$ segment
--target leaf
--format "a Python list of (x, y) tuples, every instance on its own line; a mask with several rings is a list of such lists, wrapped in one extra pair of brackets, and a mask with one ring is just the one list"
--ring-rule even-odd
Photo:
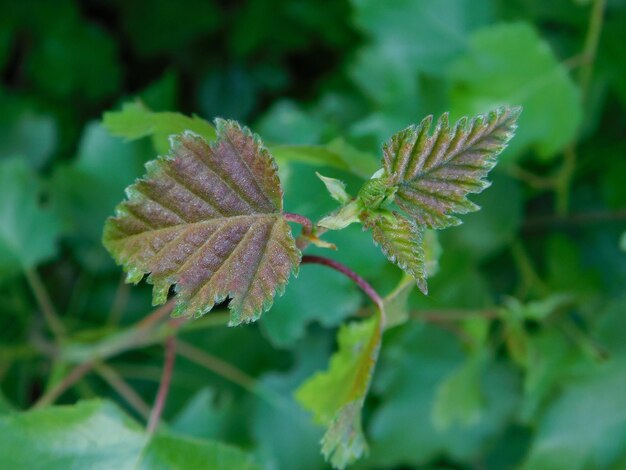
[(499, 362), (491, 364), (481, 379), (481, 387), (484, 392), (484, 407), (478, 419), (470, 425), (462, 426), (457, 422), (450, 423), (446, 429), (435, 426), (433, 416), (441, 384), (462, 365), (466, 359), (455, 337), (439, 328), (410, 322), (394, 331), (382, 352), (380, 364), (373, 391), (380, 402), (371, 415), (368, 428), (371, 444), (371, 455), (367, 462), (368, 468), (387, 468), (421, 466), (435, 460), (451, 458), (457, 461), (468, 462), (481, 455), (487, 445), (504, 430), (516, 409), (519, 395), (519, 382), (514, 371)]
[(354, 200), (321, 219), (317, 224), (319, 226), (331, 230), (340, 230), (350, 225), (351, 224), (359, 221), (359, 215), (363, 209), (358, 200)]
[(130, 141), (153, 135), (154, 144), (158, 153), (166, 153), (169, 148), (169, 136), (187, 131), (195, 132), (209, 141), (215, 140), (216, 136), (215, 130), (211, 124), (198, 116), (189, 117), (175, 112), (153, 112), (139, 101), (125, 103), (120, 111), (113, 111), (105, 112), (103, 116), (103, 125), (112, 135), (125, 138)]
[(340, 180), (333, 178), (327, 177), (322, 175), (318, 172), (315, 173), (322, 182), (323, 182), (331, 197), (343, 205), (347, 204), (352, 198), (346, 191), (346, 186), (344, 182)]
[(126, 144), (109, 134), (99, 123), (91, 122), (85, 126), (79, 144), (76, 158), (69, 164), (56, 166), (50, 183), (53, 193), (54, 208), (66, 226), (70, 242), (69, 247), (75, 254), (78, 261), (84, 266), (88, 266), (95, 270), (103, 266), (114, 266), (110, 257), (101, 245), (102, 229), (106, 219), (119, 201), (119, 196), (127, 186), (142, 175), (150, 146), (145, 143)]
[(332, 356), (328, 370), (317, 373), (305, 382), (296, 392), (296, 398), (305, 408), (313, 413), (315, 421), (328, 427), (322, 442), (322, 452), (335, 468), (343, 469), (349, 464), (367, 453), (368, 449), (361, 425), (361, 411), (370, 383), (380, 347), (382, 331), (380, 317), (376, 316), (367, 320), (342, 326), (338, 334), (339, 350)]
[(32, 268), (38, 264), (55, 256), (57, 250), (56, 243), (61, 231), (61, 223), (52, 212), (46, 208), (42, 207), (38, 200), (40, 195), (40, 182), (32, 172), (24, 160), (11, 158), (0, 161), (0, 273), (6, 272), (11, 273)]
[(339, 273), (330, 271), (322, 266), (311, 265), (301, 271), (297, 279), (290, 283), (289, 288), (281, 298), (277, 299), (270, 312), (262, 317), (261, 325), (273, 344), (281, 347), (292, 346), (302, 340), (305, 335), (307, 325), (315, 320), (327, 328), (336, 327), (347, 317), (357, 311), (363, 301), (358, 289), (354, 283)]
[(372, 235), (375, 243), (379, 245), (387, 258), (413, 277), (423, 293), (427, 294), (425, 257), (423, 243), (423, 228), (396, 212), (378, 212), (371, 214), (365, 211), (361, 216), (364, 226), (372, 230)]
[(448, 122), (448, 114), (440, 116), (432, 135), (429, 135), (433, 116), (426, 117), (418, 126), (412, 126), (394, 135), (384, 147), (383, 162), (387, 185), (395, 189), (395, 202), (413, 218), (417, 224), (433, 228), (443, 228), (461, 223), (452, 213), (462, 214), (478, 210), (477, 206), (465, 198), (467, 194), (480, 192), (489, 185), (484, 178), (495, 165), (495, 158), (506, 146), (516, 128), (515, 124), (521, 109), (503, 107), (486, 115), (480, 115), (470, 120), (463, 118), (451, 127)]
[(524, 112), (520, 118), (518, 134), (507, 154), (518, 154), (529, 146), (535, 147), (540, 157), (547, 159), (553, 156), (574, 138), (582, 121), (582, 108), (578, 89), (566, 68), (552, 52), (548, 43), (542, 39), (533, 27), (525, 23), (495, 25), (481, 30), (472, 35), (467, 53), (452, 66), (450, 74), (454, 84), (451, 89), (450, 101), (453, 105), (452, 114), (458, 116), (483, 112), (504, 103), (517, 103), (523, 106)]
[(626, 361), (623, 355), (605, 364), (598, 365), (588, 372), (559, 385), (564, 391), (551, 405), (540, 420), (532, 447), (525, 464), (521, 467), (525, 470), (566, 468), (574, 470), (593, 468), (623, 468), (619, 465), (611, 466), (626, 455), (623, 444), (626, 439), (626, 402), (623, 391), (626, 386)]
[(200, 316), (207, 312), (216, 304), (230, 297), (231, 325), (253, 321), (270, 308), (274, 294), (282, 291), (291, 272), (297, 272), (300, 256), (287, 223), (282, 215), (282, 193), (275, 163), (258, 138), (234, 122), (217, 120), (218, 141), (211, 146), (202, 138), (189, 132), (173, 137), (171, 154), (149, 163), (147, 176), (127, 189), (128, 200), (118, 206), (115, 217), (107, 220), (103, 240), (106, 248), (128, 273), (127, 281), (137, 283), (144, 274), (150, 273), (148, 281), (154, 284), (153, 303), (157, 305), (165, 302), (171, 285), (176, 284), (177, 300), (175, 315)]
[(0, 452), (4, 466), (15, 469), (41, 468), (43, 462), (48, 470), (74, 468), (109, 469), (201, 468), (228, 470), (233, 468), (249, 470), (259, 469), (249, 457), (237, 449), (217, 442), (185, 438), (170, 434), (163, 434), (152, 437), (148, 436), (141, 427), (110, 402), (94, 400), (81, 402), (72, 406), (58, 406), (22, 413), (14, 413), (0, 417), (0, 432), (3, 437), (0, 441)]

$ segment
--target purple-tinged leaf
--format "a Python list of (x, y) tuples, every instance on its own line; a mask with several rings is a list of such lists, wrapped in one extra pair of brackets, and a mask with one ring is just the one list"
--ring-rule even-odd
[(486, 115), (480, 115), (470, 120), (463, 118), (452, 126), (448, 123), (448, 113), (441, 115), (431, 135), (432, 116), (427, 117), (417, 126), (412, 126), (394, 135), (384, 147), (383, 165), (385, 172), (385, 183), (396, 190), (394, 196), (396, 204), (410, 215), (417, 224), (433, 228), (443, 228), (461, 223), (453, 214), (462, 214), (480, 209), (466, 198), (467, 194), (480, 192), (490, 184), (484, 179), (496, 163), (495, 157), (504, 149), (513, 135), (521, 108), (502, 107)]
[(375, 242), (381, 249), (387, 258), (413, 277), (421, 291), (426, 295), (427, 291), (426, 277), (427, 277), (424, 251), (423, 236), (424, 228), (396, 212), (384, 211), (379, 211), (372, 213), (365, 211), (360, 215), (364, 226), (372, 230), (372, 236)]
[(297, 272), (300, 256), (289, 227), (282, 215), (282, 192), (274, 160), (255, 135), (232, 121), (216, 120), (217, 141), (210, 146), (203, 138), (189, 132), (173, 136), (171, 154), (149, 163), (147, 176), (127, 189), (128, 200), (118, 206), (115, 216), (106, 222), (103, 241), (106, 247), (128, 273), (127, 281), (136, 283), (149, 273), (148, 282), (154, 283), (153, 302), (156, 306), (165, 302), (171, 285), (175, 285), (177, 296), (175, 315), (199, 316), (207, 312), (217, 303), (230, 297), (231, 325), (253, 321), (271, 306), (275, 294), (282, 292), (291, 272)]

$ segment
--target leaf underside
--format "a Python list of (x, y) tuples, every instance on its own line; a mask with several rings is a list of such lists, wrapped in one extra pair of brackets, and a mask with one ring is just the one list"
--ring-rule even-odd
[(217, 141), (211, 145), (195, 134), (187, 132), (172, 137), (170, 154), (147, 164), (147, 176), (127, 189), (128, 200), (118, 206), (115, 217), (109, 218), (105, 226), (103, 242), (118, 263), (123, 265), (128, 273), (127, 282), (137, 282), (149, 272), (148, 282), (154, 284), (153, 305), (165, 303), (171, 285), (175, 285), (177, 300), (174, 315), (199, 316), (207, 312), (216, 304), (230, 297), (231, 325), (253, 321), (271, 306), (275, 294), (282, 292), (291, 272), (297, 272), (300, 256), (289, 227), (282, 215), (282, 193), (275, 163), (258, 138), (234, 121), (216, 120)]
[(424, 229), (395, 211), (391, 212), (370, 214), (366, 212), (361, 215), (364, 226), (372, 230), (372, 236), (375, 242), (381, 249), (387, 258), (413, 277), (422, 292), (427, 295), (426, 270), (423, 242)]
[(461, 223), (453, 214), (462, 214), (478, 210), (478, 206), (465, 197), (470, 193), (479, 193), (490, 184), (484, 179), (496, 163), (495, 158), (506, 146), (513, 135), (521, 108), (502, 107), (485, 115), (480, 115), (472, 119), (462, 118), (454, 126), (449, 125), (448, 113), (441, 115), (431, 135), (432, 116), (427, 117), (417, 126), (412, 126), (394, 135), (383, 149), (383, 164), (389, 185), (396, 188), (395, 201), (399, 207), (408, 213), (417, 224), (439, 229)]

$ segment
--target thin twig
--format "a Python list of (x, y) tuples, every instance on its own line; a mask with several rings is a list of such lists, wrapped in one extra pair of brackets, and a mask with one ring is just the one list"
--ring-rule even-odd
[(332, 259), (324, 257), (311, 255), (306, 255), (302, 257), (302, 264), (308, 263), (319, 264), (329, 267), (343, 274), (356, 283), (361, 289), (374, 303), (378, 308), (380, 313), (384, 316), (384, 306), (382, 297), (378, 293), (367, 281), (346, 266)]
[(58, 339), (64, 338), (66, 334), (65, 327), (58, 315), (42, 280), (35, 268), (25, 269), (25, 276), (38, 304), (46, 322), (54, 335)]
[(571, 214), (567, 216), (549, 215), (530, 218), (525, 221), (523, 226), (523, 230), (534, 230), (549, 227), (562, 225), (566, 226), (616, 222), (626, 220), (626, 208), (613, 211), (602, 211), (583, 213)]
[(410, 317), (414, 319), (426, 322), (440, 323), (441, 322), (452, 322), (466, 320), (464, 319), (479, 317), (487, 319), (493, 319), (498, 318), (499, 314), (497, 310), (472, 310), (453, 309), (449, 310), (414, 311), (410, 312)]
[(165, 356), (165, 362), (162, 375), (154, 405), (151, 411), (148, 422), (147, 431), (150, 435), (155, 431), (159, 423), (165, 404), (169, 390), (172, 376), (176, 353), (176, 337), (172, 335), (166, 339)]
[(75, 367), (69, 374), (65, 376), (63, 380), (58, 383), (52, 388), (38, 399), (31, 409), (38, 409), (52, 404), (67, 390), (83, 377), (88, 372), (92, 369), (93, 366), (91, 362), (81, 364)]
[(605, 7), (606, 7), (606, 0), (594, 0), (593, 2), (589, 25), (582, 53), (582, 55), (586, 60), (580, 70), (580, 87), (582, 100), (584, 104), (586, 101), (591, 80), (593, 73), (593, 69), (600, 39), (603, 27)]
[(122, 274), (121, 278), (120, 278), (110, 310), (107, 317), (107, 323), (110, 325), (117, 325), (119, 322), (130, 297), (130, 287), (125, 281), (125, 274)]
[(99, 363), (94, 365), (94, 370), (134, 409), (135, 409), (140, 416), (147, 420), (150, 414), (150, 407), (133, 388), (129, 386), (127, 382), (111, 367), (104, 363)]
[(171, 298), (168, 302), (154, 310), (153, 312), (136, 323), (136, 328), (141, 329), (147, 329), (155, 325), (161, 321), (169, 316), (173, 309), (175, 304), (175, 300)]
[(257, 383), (255, 379), (244, 372), (225, 361), (198, 348), (186, 342), (178, 340), (178, 353), (183, 357), (193, 362), (238, 385), (248, 391), (254, 393), (256, 390)]

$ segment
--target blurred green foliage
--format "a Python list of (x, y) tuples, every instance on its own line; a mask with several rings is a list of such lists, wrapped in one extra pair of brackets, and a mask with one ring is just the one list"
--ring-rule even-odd
[[(65, 468), (69, 459), (81, 466), (109, 468), (136, 458), (146, 468), (204, 465), (223, 453), (223, 468), (327, 469), (318, 449), (323, 431), (292, 395), (315, 372), (325, 370), (336, 343), (338, 324), (368, 308), (368, 302), (350, 282), (320, 267), (306, 266), (259, 324), (235, 329), (217, 328), (220, 312), (185, 326), (165, 414), (166, 431), (149, 438), (142, 429), (145, 409), (98, 366), (55, 399), (61, 405), (22, 412), (53, 391), (84, 360), (104, 361), (145, 406), (152, 404), (161, 374), (164, 332), (156, 329), (148, 339), (136, 323), (151, 312), (149, 287), (129, 288), (100, 243), (103, 222), (123, 196), (123, 189), (144, 172), (143, 164), (167, 148), (167, 131), (171, 126), (211, 133), (200, 118), (240, 119), (263, 137), (279, 160), (286, 209), (317, 220), (336, 207), (314, 172), (346, 181), (351, 195), (375, 169), (383, 142), (400, 129), (448, 109), (455, 118), (505, 105), (524, 105), (517, 136), (492, 175), (493, 186), (473, 199), (483, 208), (439, 236), (441, 256), (426, 297), (414, 289), (409, 296), (409, 310), (394, 313), (398, 325), (386, 332), (362, 418), (371, 453), (354, 468), (626, 469), (626, 294), (626, 141), (626, 3), (622, 0), (297, 0), (180, 1), (0, 0), (0, 225), (0, 466), (32, 468), (33, 459), (46, 459), (53, 468)], [(356, 225), (325, 237), (340, 248), (335, 255), (387, 296), (403, 278)], [(54, 309), (63, 326), (53, 337), (42, 317)], [(124, 122), (120, 113), (102, 114), (123, 106), (136, 117)], [(214, 441), (223, 441), (245, 449), (249, 456)]]

